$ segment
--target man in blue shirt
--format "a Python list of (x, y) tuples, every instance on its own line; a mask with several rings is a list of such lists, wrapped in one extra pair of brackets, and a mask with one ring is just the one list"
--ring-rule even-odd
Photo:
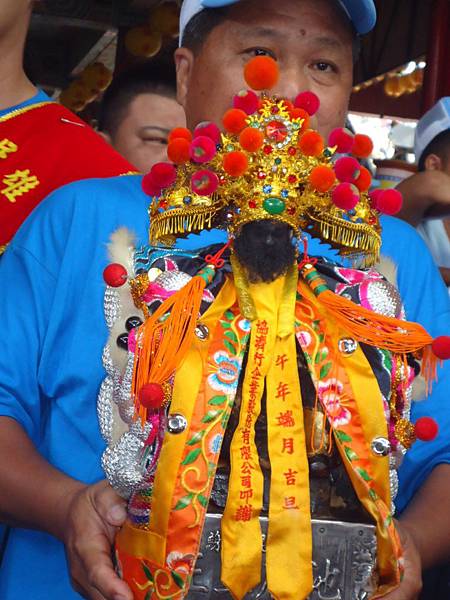
[[(26, 595), (36, 600), (80, 598), (71, 588), (64, 555), (64, 545), (74, 585), (83, 596), (96, 600), (132, 600), (126, 585), (114, 574), (109, 550), (115, 532), (125, 518), (124, 503), (102, 479), (99, 457), (104, 448), (96, 418), (96, 397), (104, 373), (100, 357), (107, 335), (103, 312), (103, 270), (108, 262), (107, 243), (112, 232), (123, 225), (135, 233), (137, 244), (146, 242), (148, 225), (147, 208), (148, 200), (140, 190), (140, 177), (133, 176), (116, 179), (83, 181), (61, 189), (39, 207), (20, 230), (0, 263), (0, 277), (5, 287), (0, 299), (4, 345), (0, 358), (0, 451), (7, 460), (0, 461), (0, 500), (0, 515), (18, 528), (13, 529), (0, 575), (0, 598), (13, 600)], [(179, 97), (186, 110), (189, 125), (205, 119), (217, 120), (233, 95), (243, 87), (242, 66), (250, 56), (266, 52), (280, 61), (281, 78), (276, 92), (287, 97), (302, 89), (312, 89), (322, 100), (316, 123), (324, 136), (343, 121), (351, 85), (353, 35), (350, 20), (361, 33), (373, 26), (373, 2), (346, 2), (342, 13), (341, 3), (312, 0), (253, 0), (205, 15), (207, 23), (191, 18), (191, 33), (177, 52)], [(386, 597), (390, 600), (412, 600), (420, 587), (420, 567), (438, 561), (448, 549), (448, 528), (438, 508), (448, 506), (449, 443), (442, 434), (435, 444), (417, 444), (402, 465), (399, 510), (415, 497), (402, 517), (406, 574), (400, 588)], [(384, 220), (383, 253), (393, 258), (398, 267), (398, 282), (409, 320), (418, 320), (435, 336), (449, 331), (450, 311), (447, 293), (420, 238), (405, 224), (389, 218)], [(414, 419), (423, 414), (435, 414), (443, 432), (450, 424), (450, 411), (443, 408), (450, 379), (447, 366), (434, 390), (432, 399), (414, 406)], [(218, 240), (215, 233), (186, 241), (194, 246)], [(310, 253), (331, 254), (326, 248), (316, 245)]]

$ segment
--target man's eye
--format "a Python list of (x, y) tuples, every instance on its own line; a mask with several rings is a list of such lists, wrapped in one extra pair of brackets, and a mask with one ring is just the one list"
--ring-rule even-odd
[(252, 56), (269, 56), (275, 60), (276, 60), (276, 57), (274, 52), (273, 51), (266, 48), (257, 47), (253, 47), (246, 50), (245, 49), (245, 54), (248, 54)]
[(312, 64), (313, 68), (318, 71), (323, 72), (327, 72), (332, 73), (336, 72), (336, 68), (333, 64), (323, 61), (319, 61)]
[(142, 139), (144, 140), (143, 141), (147, 143), (152, 143), (156, 144), (167, 145), (167, 140), (163, 138), (146, 137)]

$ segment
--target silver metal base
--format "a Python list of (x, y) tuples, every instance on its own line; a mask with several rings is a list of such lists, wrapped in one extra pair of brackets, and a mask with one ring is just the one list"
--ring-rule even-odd
[[(376, 589), (376, 534), (374, 525), (312, 519), (313, 543), (313, 570), (314, 588), (307, 600), (368, 600)], [(220, 581), (221, 561), (220, 557), (221, 535), (221, 514), (207, 514), (199, 553), (190, 590), (187, 596), (187, 600), (232, 599), (231, 595)], [(265, 578), (265, 556), (263, 547), (262, 583), (245, 596), (245, 600), (268, 600), (272, 598), (267, 589)], [(268, 521), (267, 517), (260, 517), (263, 539), (264, 541), (267, 533)]]

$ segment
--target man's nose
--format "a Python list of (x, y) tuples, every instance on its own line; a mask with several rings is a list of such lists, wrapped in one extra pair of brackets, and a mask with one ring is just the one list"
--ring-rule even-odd
[(298, 67), (292, 67), (280, 69), (280, 78), (273, 92), (277, 96), (293, 100), (297, 95), (299, 93), (308, 90), (308, 80), (303, 70)]

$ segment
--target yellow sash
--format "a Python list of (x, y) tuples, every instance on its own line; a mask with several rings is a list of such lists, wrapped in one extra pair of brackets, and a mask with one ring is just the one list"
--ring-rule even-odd
[(306, 598), (312, 589), (312, 543), (310, 513), (308, 467), (304, 431), (302, 403), (296, 357), (294, 318), (297, 274), (292, 268), (288, 275), (268, 284), (253, 284), (248, 287), (257, 314), (252, 326), (248, 359), (243, 386), (239, 426), (234, 435), (230, 449), (231, 471), (228, 499), (222, 523), (222, 580), (234, 597), (240, 599), (260, 582), (262, 549), (261, 532), (258, 518), (262, 506), (263, 480), (254, 439), (254, 426), (261, 409), (261, 398), (265, 384), (267, 393), (268, 445), (271, 466), (269, 525), (266, 554), (266, 567), (268, 588), (275, 599), (298, 600)]

